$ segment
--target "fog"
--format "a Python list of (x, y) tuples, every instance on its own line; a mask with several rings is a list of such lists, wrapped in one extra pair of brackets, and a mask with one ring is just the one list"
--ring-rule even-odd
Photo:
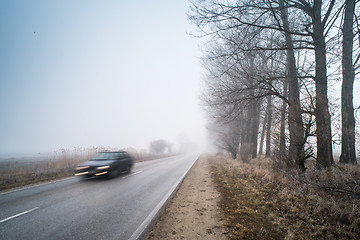
[(147, 149), (151, 140), (163, 139), (172, 142), (176, 150), (183, 142), (202, 147), (205, 136), (204, 119), (198, 101), (201, 74), (199, 42), (188, 34), (194, 28), (187, 22), (188, 0), (174, 1), (158, 0), (152, 1), (22, 1), (0, 1), (0, 53), (0, 154), (51, 152), (64, 148), (103, 146), (101, 147)]

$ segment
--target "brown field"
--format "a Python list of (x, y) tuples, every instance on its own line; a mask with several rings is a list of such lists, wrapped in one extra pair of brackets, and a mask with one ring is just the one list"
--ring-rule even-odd
[(211, 164), (211, 172), (215, 185), (221, 196), (219, 203), (224, 221), (228, 230), (226, 235), (230, 239), (359, 239), (360, 233), (360, 166), (344, 166), (340, 165), (328, 170), (318, 170), (309, 164), (306, 174), (301, 174), (293, 170), (284, 169), (274, 165), (269, 159), (253, 159), (249, 163), (245, 163), (225, 157), (212, 157)]

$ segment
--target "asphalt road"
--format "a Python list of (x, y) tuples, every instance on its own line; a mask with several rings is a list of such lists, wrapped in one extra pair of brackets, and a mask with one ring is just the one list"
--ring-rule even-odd
[(179, 180), (196, 160), (199, 155), (191, 154), (149, 161), (135, 164), (131, 174), (123, 175), (110, 180), (100, 179), (92, 179), (84, 180), (74, 177), (59, 181), (36, 186), (6, 193), (0, 193), (0, 239), (8, 240), (15, 239), (107, 239), (136, 239), (157, 211)]

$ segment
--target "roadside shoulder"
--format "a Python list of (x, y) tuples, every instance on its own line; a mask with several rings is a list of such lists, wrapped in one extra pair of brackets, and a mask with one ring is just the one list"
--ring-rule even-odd
[(225, 228), (220, 219), (220, 211), (217, 205), (219, 194), (216, 190), (212, 181), (208, 159), (204, 154), (196, 162), (183, 182), (175, 196), (170, 202), (154, 227), (147, 237), (148, 240), (165, 239), (226, 239), (225, 234), (224, 236)]

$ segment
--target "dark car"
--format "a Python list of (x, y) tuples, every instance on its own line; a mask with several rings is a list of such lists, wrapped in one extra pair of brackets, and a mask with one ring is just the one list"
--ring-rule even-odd
[(100, 152), (95, 155), (92, 159), (80, 165), (75, 168), (75, 176), (82, 176), (86, 177), (99, 176), (105, 176), (109, 178), (115, 177), (121, 173), (125, 172), (130, 173), (133, 165), (133, 160), (131, 156), (127, 152), (123, 151), (117, 152)]

